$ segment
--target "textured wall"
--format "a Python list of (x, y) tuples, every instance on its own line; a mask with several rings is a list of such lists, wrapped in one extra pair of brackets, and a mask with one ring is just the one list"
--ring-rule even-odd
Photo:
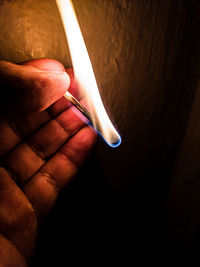
[(29, 0), (9, 1), (0, 0), (0, 18), (1, 30), (0, 43), (1, 47), (0, 54), (1, 59), (5, 59), (14, 62), (18, 62), (36, 58), (45, 57), (56, 58), (66, 64), (69, 64), (69, 56), (67, 53), (67, 47), (64, 35), (64, 33), (60, 24), (59, 18), (54, 1), (41, 1), (37, 0), (33, 1)]
[[(181, 262), (182, 256), (180, 247), (187, 250), (187, 240), (191, 240), (198, 227), (200, 219), (198, 205), (191, 212), (191, 206), (186, 208), (184, 204), (189, 198), (188, 176), (199, 178), (199, 155), (200, 141), (195, 126), (198, 122), (198, 92), (188, 125), (188, 117), (197, 87), (199, 66), (199, 20), (198, 16), (199, 6), (198, 1), (176, 0), (73, 0), (75, 8), (91, 59), (104, 102), (122, 136), (122, 145), (116, 149), (109, 148), (100, 139), (93, 154), (70, 187), (63, 194), (52, 216), (48, 230), (43, 230), (43, 238), (37, 258), (44, 259), (52, 250), (52, 257), (61, 234), (65, 240), (67, 249), (72, 252), (71, 244), (76, 236), (80, 244), (76, 248), (78, 255), (86, 243), (82, 240), (88, 239), (91, 244), (95, 244), (104, 241), (104, 247), (110, 254), (109, 245), (117, 244), (120, 249), (125, 242), (126, 236), (143, 256), (148, 254), (154, 260), (167, 251), (169, 242), (171, 256), (179, 250), (177, 262)], [(15, 62), (41, 57), (57, 58), (67, 66), (71, 65), (66, 42), (60, 19), (53, 0), (0, 0), (0, 58)], [(49, 232), (54, 229), (53, 239), (56, 243), (49, 246), (43, 256), (41, 252), (46, 245), (45, 239), (49, 240)], [(60, 252), (56, 252), (55, 257), (62, 257), (65, 252), (64, 247)], [(160, 242), (164, 240), (161, 246), (152, 246), (152, 240)], [(192, 213), (192, 222), (184, 219)], [(98, 257), (106, 252), (97, 249)], [(65, 227), (71, 229), (71, 234), (64, 231)], [(163, 227), (163, 218), (165, 218), (165, 227)], [(190, 152), (194, 157), (187, 157)], [(86, 250), (93, 249), (90, 245)], [(120, 244), (119, 238), (124, 239)], [(183, 239), (185, 243), (180, 246)]]

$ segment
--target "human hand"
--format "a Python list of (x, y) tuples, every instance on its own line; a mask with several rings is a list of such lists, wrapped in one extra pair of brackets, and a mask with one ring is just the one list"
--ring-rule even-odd
[(38, 225), (48, 213), (54, 204), (60, 190), (67, 185), (77, 172), (80, 166), (94, 145), (96, 138), (96, 134), (93, 129), (84, 122), (73, 110), (74, 109), (71, 105), (63, 96), (70, 85), (70, 89), (74, 95), (74, 91), (72, 72), (68, 70), (72, 82), (71, 86), (69, 77), (66, 73), (64, 67), (58, 62), (53, 60), (43, 59), (24, 63), (23, 65), (16, 65), (8, 62), (0, 61), (0, 79), (1, 83), (0, 100), (1, 107), (0, 124), (0, 157), (1, 161), (0, 174), (0, 266), (15, 266), (19, 267), (27, 266), (33, 254)]

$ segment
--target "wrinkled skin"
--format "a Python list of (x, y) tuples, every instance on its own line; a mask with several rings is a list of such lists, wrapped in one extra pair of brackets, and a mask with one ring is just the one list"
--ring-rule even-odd
[[(68, 87), (71, 92), (76, 96), (76, 90), (73, 81), (72, 70), (67, 70), (69, 77), (66, 73), (62, 64), (54, 60), (45, 59), (41, 59), (17, 65), (0, 60), (0, 101), (1, 107), (0, 130), (0, 156), (1, 160), (0, 173), (0, 266), (13, 266), (22, 267), (28, 265), (34, 252), (35, 242), (38, 226), (51, 209), (55, 202), (60, 190), (70, 182), (77, 172), (80, 166), (94, 145), (96, 138), (96, 134), (92, 128), (86, 124), (84, 120), (76, 113), (71, 105), (63, 96)], [(71, 79), (71, 85), (70, 83), (69, 75)]]

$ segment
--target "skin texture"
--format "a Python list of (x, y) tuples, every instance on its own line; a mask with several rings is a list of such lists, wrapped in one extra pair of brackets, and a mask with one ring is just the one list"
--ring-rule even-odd
[(19, 266), (23, 267), (28, 265), (34, 252), (35, 243), (38, 226), (49, 212), (54, 204), (61, 189), (68, 184), (75, 175), (86, 157), (94, 145), (96, 140), (96, 133), (77, 112), (74, 112), (74, 108), (63, 96), (65, 92), (68, 88), (73, 95), (77, 96), (77, 92), (73, 79), (73, 73), (71, 69), (67, 70), (69, 77), (62, 64), (54, 60), (44, 59), (40, 59), (18, 65), (3, 61), (0, 62), (0, 78), (1, 82), (0, 101), (1, 106), (0, 129), (0, 157), (1, 161), (0, 172), (0, 266)]

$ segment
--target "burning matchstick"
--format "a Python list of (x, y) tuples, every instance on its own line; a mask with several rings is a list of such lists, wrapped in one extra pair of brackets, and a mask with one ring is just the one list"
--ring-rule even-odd
[(80, 111), (92, 124), (92, 119), (91, 115), (87, 109), (72, 95), (67, 91), (64, 95), (64, 97)]
[(56, 0), (57, 5), (60, 13), (68, 43), (68, 45), (74, 71), (74, 77), (77, 85), (81, 93), (84, 98), (84, 106), (75, 98), (67, 91), (64, 96), (68, 100), (88, 119), (93, 127), (104, 139), (109, 146), (114, 147), (119, 146), (121, 142), (121, 138), (110, 120), (102, 102), (101, 98), (92, 66), (83, 38), (78, 22), (73, 5), (71, 0)]

